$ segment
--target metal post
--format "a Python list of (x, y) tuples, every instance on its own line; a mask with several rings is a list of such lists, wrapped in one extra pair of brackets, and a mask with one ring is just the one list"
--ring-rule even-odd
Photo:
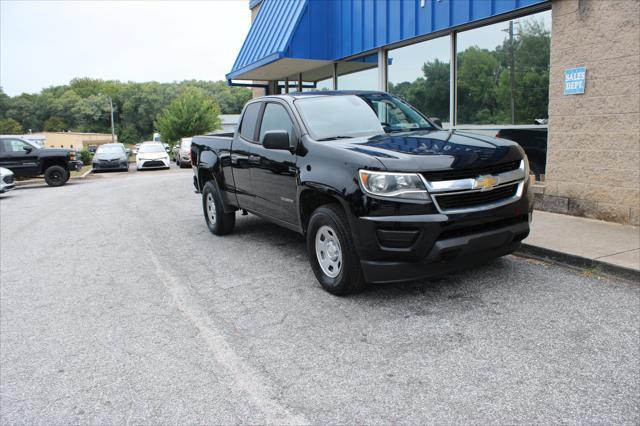
[(287, 76), (285, 79), (285, 94), (288, 94), (289, 92), (289, 79)]
[(335, 62), (331, 65), (333, 65), (332, 69), (333, 73), (332, 75), (333, 85), (333, 90), (338, 90), (338, 64), (339, 63)]
[(457, 123), (456, 110), (457, 112), (457, 52), (456, 54), (457, 34), (455, 31), (451, 31), (450, 36), (450, 97), (449, 120), (449, 129), (453, 130)]
[(302, 92), (302, 88), (303, 84), (302, 79), (302, 75), (300, 72), (298, 75), (298, 92)]
[(110, 103), (111, 115), (111, 129), (112, 139), (112, 143), (115, 143), (115, 137), (114, 118), (114, 112), (112, 98), (109, 96), (108, 98)]
[(509, 26), (508, 30), (509, 36), (509, 72), (510, 94), (511, 121), (511, 124), (515, 124), (515, 65), (513, 40), (513, 21), (509, 21)]
[(387, 92), (387, 68), (388, 64), (387, 57), (388, 57), (387, 52), (383, 47), (378, 50), (378, 88), (380, 91)]

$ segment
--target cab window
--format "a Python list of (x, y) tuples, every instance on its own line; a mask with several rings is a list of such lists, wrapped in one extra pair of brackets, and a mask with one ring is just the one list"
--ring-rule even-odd
[(284, 130), (288, 132), (291, 141), (294, 131), (293, 124), (289, 115), (286, 110), (282, 105), (275, 103), (268, 103), (265, 108), (260, 128), (259, 141), (262, 142), (264, 136), (267, 131), (278, 130)]

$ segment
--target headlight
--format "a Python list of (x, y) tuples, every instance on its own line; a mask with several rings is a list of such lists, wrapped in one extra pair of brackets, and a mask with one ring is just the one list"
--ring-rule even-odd
[(370, 194), (378, 196), (410, 199), (419, 200), (429, 200), (430, 198), (425, 186), (422, 180), (418, 174), (410, 173), (377, 172), (365, 170), (359, 170), (359, 177), (361, 185), (364, 191)]

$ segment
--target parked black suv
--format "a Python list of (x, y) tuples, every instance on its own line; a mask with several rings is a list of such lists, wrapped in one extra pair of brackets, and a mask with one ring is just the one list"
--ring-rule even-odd
[(205, 220), (212, 233), (220, 235), (233, 231), (236, 210), (246, 210), (285, 227), (306, 235), (309, 258), (313, 270), (321, 285), (329, 292), (342, 295), (362, 289), (367, 282), (386, 283), (427, 277), (470, 266), (513, 252), (528, 234), (533, 202), (529, 192), (528, 161), (522, 148), (515, 142), (458, 131), (444, 131), (401, 99), (382, 92), (338, 92), (297, 93), (255, 99), (245, 105), (237, 133), (193, 137), (191, 152), (196, 191), (201, 193)]
[(79, 171), (83, 165), (82, 161), (76, 159), (76, 155), (75, 151), (66, 149), (42, 149), (31, 142), (21, 138), (12, 136), (2, 136), (0, 139), (0, 166), (12, 170), (16, 177), (34, 177), (43, 175), (47, 184), (54, 187), (63, 185), (68, 181), (71, 171)]

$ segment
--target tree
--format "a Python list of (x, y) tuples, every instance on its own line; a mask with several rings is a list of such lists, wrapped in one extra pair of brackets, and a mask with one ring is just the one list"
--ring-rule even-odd
[(14, 119), (10, 118), (6, 118), (4, 119), (0, 119), (0, 134), (21, 134), (23, 131), (22, 127), (20, 123)]
[(43, 125), (43, 130), (51, 132), (62, 132), (69, 129), (67, 122), (62, 118), (58, 116), (52, 116), (45, 121)]
[(183, 137), (188, 137), (209, 132), (214, 130), (220, 127), (220, 121), (219, 117), (220, 109), (217, 103), (211, 98), (205, 95), (202, 90), (192, 87), (186, 89), (159, 114), (156, 120), (156, 127), (159, 131), (166, 142), (174, 142), (178, 141)]

